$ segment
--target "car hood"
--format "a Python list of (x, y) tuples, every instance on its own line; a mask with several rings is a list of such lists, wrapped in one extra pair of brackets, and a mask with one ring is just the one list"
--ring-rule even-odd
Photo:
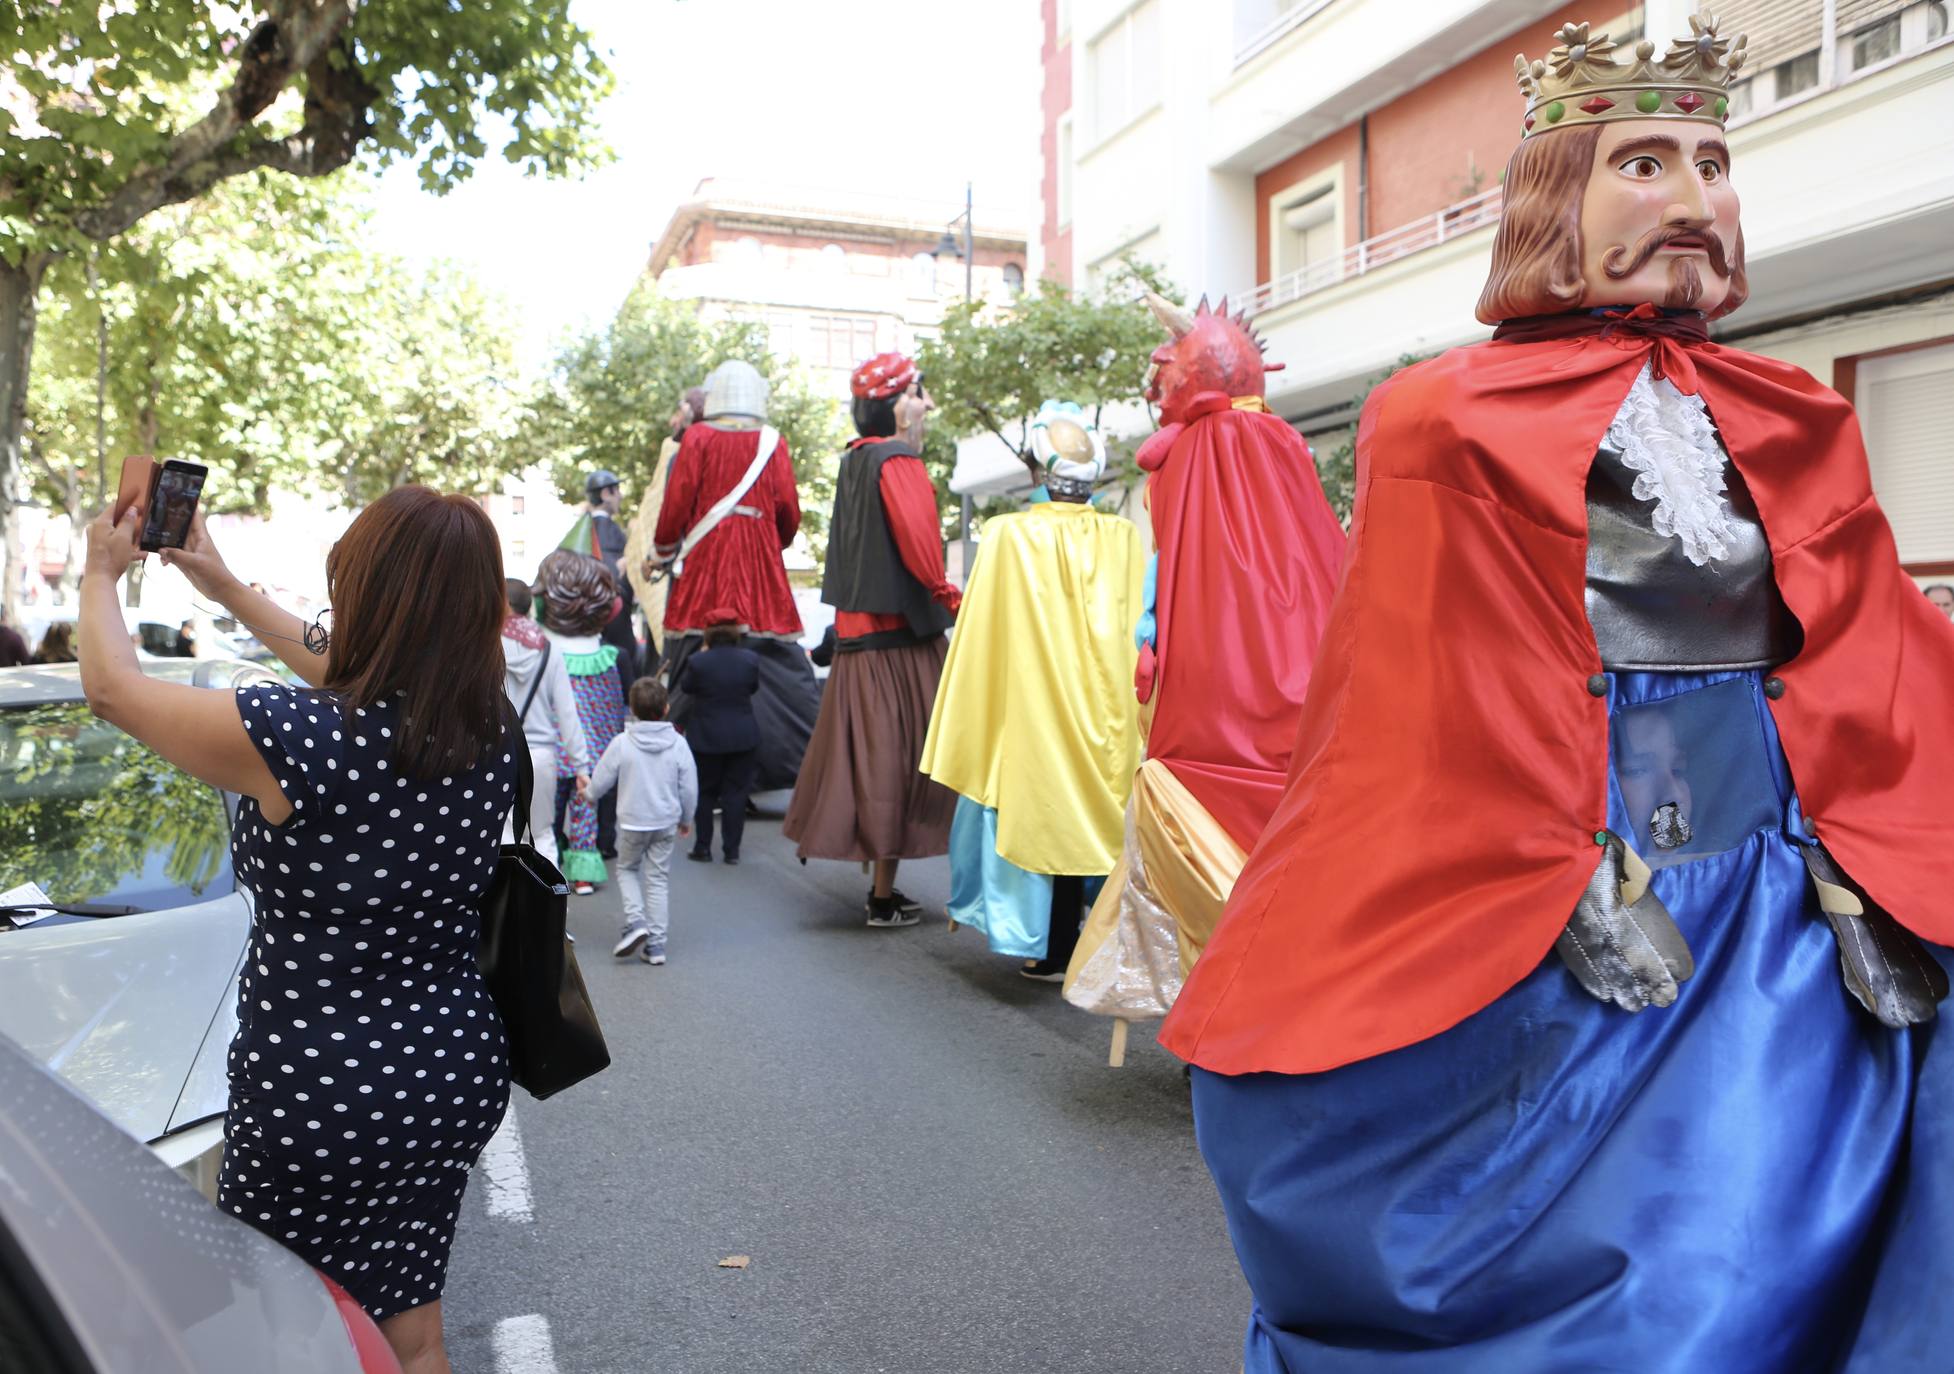
[(88, 1356), (90, 1368), (173, 1374), (358, 1374), (359, 1365), (345, 1325), (319, 1276), (282, 1246), (215, 1209), (190, 1185), (7, 1040), (0, 1036), (0, 1238), (0, 1253), (13, 1250)]
[(146, 1142), (225, 1109), (223, 1055), (235, 1023), (234, 981), (248, 940), (249, 910), (241, 894), (191, 906), (64, 925), (39, 925), (0, 934), (0, 1032), (72, 1084), (129, 1134)]

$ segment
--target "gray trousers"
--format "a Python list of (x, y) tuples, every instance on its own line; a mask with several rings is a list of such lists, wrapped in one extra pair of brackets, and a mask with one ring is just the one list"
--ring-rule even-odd
[(643, 929), (649, 933), (648, 950), (662, 953), (666, 944), (669, 919), (669, 881), (676, 839), (675, 826), (655, 831), (619, 829), (617, 842), (618, 852), (615, 868), (623, 909), (623, 930)]

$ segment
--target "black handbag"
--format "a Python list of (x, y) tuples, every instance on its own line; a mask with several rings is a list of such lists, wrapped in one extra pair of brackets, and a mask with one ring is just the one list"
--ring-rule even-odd
[(545, 1099), (609, 1067), (611, 1059), (566, 931), (568, 886), (560, 871), (533, 847), (529, 821), (534, 781), (532, 764), (519, 727), (511, 730), (519, 763), (514, 842), (504, 846), (481, 910), (480, 968), (504, 1025), (513, 1082), (538, 1099)]

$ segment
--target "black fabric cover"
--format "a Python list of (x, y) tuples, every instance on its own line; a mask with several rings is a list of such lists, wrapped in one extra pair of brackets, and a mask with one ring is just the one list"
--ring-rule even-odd
[(905, 569), (881, 504), (879, 476), (883, 463), (893, 456), (917, 456), (905, 440), (888, 439), (855, 448), (840, 462), (821, 599), (842, 611), (902, 615), (917, 639), (928, 640), (944, 633), (954, 622), (954, 616), (932, 599), (928, 590)]
[[(772, 791), (793, 788), (820, 709), (821, 691), (807, 655), (798, 643), (765, 636), (746, 636), (739, 644), (759, 659), (760, 686), (752, 701), (761, 737), (756, 791)], [(694, 703), (688, 695), (677, 689), (678, 679), (688, 660), (703, 646), (703, 634), (669, 636), (660, 669), (671, 695), (668, 717), (681, 731), (686, 730)]]

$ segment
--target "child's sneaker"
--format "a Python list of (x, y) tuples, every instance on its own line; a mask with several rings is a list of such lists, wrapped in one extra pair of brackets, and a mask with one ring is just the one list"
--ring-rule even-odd
[(879, 898), (871, 894), (866, 903), (867, 916), (866, 923), (871, 928), (892, 928), (918, 925), (920, 918), (918, 910), (912, 907), (905, 908), (896, 894), (886, 898)]
[(646, 947), (650, 933), (640, 925), (626, 929), (613, 950), (614, 957), (621, 959), (629, 959), (642, 953)]
[(666, 962), (666, 954), (663, 948), (652, 948), (648, 946), (641, 951), (640, 957), (646, 963), (653, 966), (663, 966)]
[(596, 884), (586, 880), (577, 880), (571, 883), (571, 890), (574, 895), (581, 896), (593, 895), (597, 890)]

